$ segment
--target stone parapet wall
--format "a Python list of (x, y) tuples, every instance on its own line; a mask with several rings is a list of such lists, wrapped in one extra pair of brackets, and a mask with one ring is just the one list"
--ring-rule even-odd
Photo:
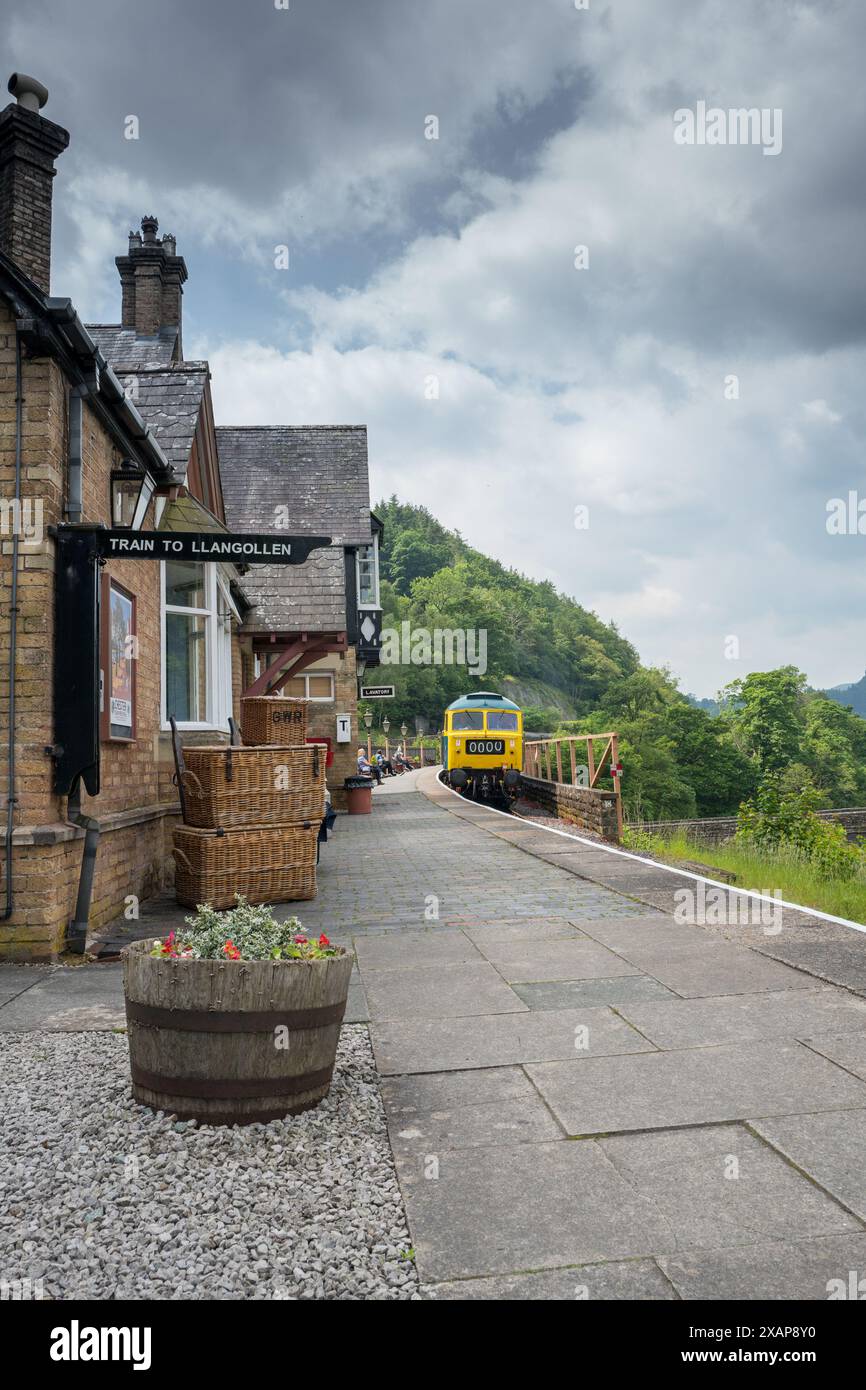
[[(636, 824), (631, 828), (644, 830), (650, 833), (666, 836), (681, 834), (709, 843), (716, 844), (731, 838), (736, 833), (737, 817), (716, 817), (703, 819), (659, 821)], [(822, 810), (817, 813), (822, 819), (837, 821), (845, 827), (848, 839), (852, 841), (861, 835), (866, 836), (866, 808), (842, 808)]]
[(568, 785), (535, 778), (523, 775), (522, 785), (527, 796), (536, 801), (559, 818), (573, 823), (613, 842), (617, 841), (616, 797), (613, 792)]

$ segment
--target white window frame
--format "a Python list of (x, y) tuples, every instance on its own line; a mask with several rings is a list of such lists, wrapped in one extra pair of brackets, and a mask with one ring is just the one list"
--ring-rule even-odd
[[(293, 698), (301, 698), (309, 700), (315, 703), (335, 703), (335, 672), (331, 670), (309, 669), (298, 673), (291, 678), (304, 680), (304, 694)], [(309, 691), (309, 678), (321, 678), (326, 677), (330, 679), (331, 694), (327, 696), (310, 696)], [(258, 653), (256, 657), (255, 677), (259, 676), (264, 668), (261, 663)]]
[[(370, 543), (366, 543), (356, 549), (355, 556), (356, 580), (356, 592), (358, 599), (358, 611), (379, 611), (381, 607), (380, 600), (379, 560), (378, 547), (378, 532), (374, 532)], [(360, 599), (361, 591), (360, 561), (361, 551), (372, 547), (373, 555), (373, 570), (375, 585), (375, 602), (362, 603)]]
[(169, 730), (166, 685), (166, 613), (172, 613), (205, 618), (205, 694), (206, 718), (198, 721), (177, 721), (179, 729), (193, 731), (197, 730), (228, 729), (228, 719), (232, 712), (232, 662), (231, 619), (241, 620), (230, 593), (228, 577), (223, 568), (212, 562), (200, 562), (203, 568), (206, 606), (200, 608), (166, 604), (165, 561), (160, 561), (161, 706), (161, 729)]

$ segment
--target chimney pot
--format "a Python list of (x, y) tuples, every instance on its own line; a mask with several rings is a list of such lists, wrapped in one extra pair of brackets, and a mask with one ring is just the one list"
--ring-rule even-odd
[(17, 98), (18, 105), (25, 109), (38, 113), (48, 100), (48, 89), (37, 80), (23, 73), (12, 73), (8, 83), (8, 91)]

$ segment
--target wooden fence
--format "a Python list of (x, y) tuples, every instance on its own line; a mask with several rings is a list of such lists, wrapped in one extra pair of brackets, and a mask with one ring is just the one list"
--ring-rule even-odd
[[(524, 775), (542, 780), (594, 790), (598, 789), (598, 782), (606, 768), (612, 779), (615, 796), (618, 836), (622, 836), (623, 822), (621, 787), (621, 769), (618, 756), (618, 735), (614, 731), (596, 735), (569, 735), (564, 737), (524, 741)], [(600, 755), (596, 754), (595, 744), (604, 741)]]

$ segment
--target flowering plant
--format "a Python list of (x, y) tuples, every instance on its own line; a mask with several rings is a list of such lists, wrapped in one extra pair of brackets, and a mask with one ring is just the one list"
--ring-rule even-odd
[(342, 948), (334, 946), (323, 932), (316, 940), (305, 935), (297, 918), (293, 917), (284, 922), (276, 921), (269, 906), (252, 906), (241, 895), (236, 895), (237, 906), (226, 912), (218, 912), (208, 905), (199, 905), (194, 916), (185, 918), (186, 925), (163, 940), (154, 940), (150, 953), (153, 957), (179, 959), (257, 960), (320, 959), (332, 957), (342, 953)]

